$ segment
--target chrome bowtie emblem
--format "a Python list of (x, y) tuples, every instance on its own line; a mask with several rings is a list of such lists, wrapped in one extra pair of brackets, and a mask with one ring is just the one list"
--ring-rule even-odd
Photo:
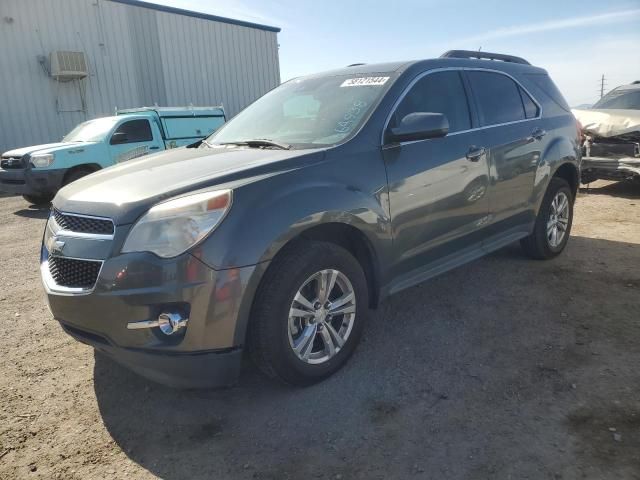
[(58, 240), (58, 238), (54, 236), (53, 236), (51, 237), (50, 237), (47, 243), (47, 248), (50, 254), (62, 254), (65, 245), (65, 241)]

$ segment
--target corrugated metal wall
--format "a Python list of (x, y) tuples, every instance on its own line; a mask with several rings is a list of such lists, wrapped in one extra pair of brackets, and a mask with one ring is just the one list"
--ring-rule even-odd
[[(113, 114), (115, 107), (126, 108), (157, 104), (161, 106), (202, 105), (223, 104), (229, 118), (280, 82), (277, 32), (197, 18), (104, 0), (0, 0), (0, 152), (16, 147), (56, 141), (83, 120)], [(37, 57), (44, 56), (48, 65), (49, 53), (56, 50), (85, 51), (91, 76), (80, 82), (58, 83), (47, 74)], [(86, 90), (86, 113), (81, 111), (81, 87)]]

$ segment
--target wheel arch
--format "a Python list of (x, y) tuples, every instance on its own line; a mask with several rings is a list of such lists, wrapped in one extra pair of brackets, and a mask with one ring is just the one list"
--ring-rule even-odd
[(379, 264), (374, 247), (364, 233), (352, 224), (334, 222), (330, 222), (311, 227), (301, 232), (286, 243), (276, 256), (274, 260), (290, 245), (304, 241), (321, 241), (337, 245), (348, 251), (359, 263), (364, 271), (369, 292), (369, 303), (371, 308), (378, 307), (380, 285)]
[(576, 195), (580, 182), (578, 169), (574, 163), (570, 162), (564, 162), (559, 165), (556, 169), (552, 177), (556, 177), (564, 179), (569, 185), (571, 189), (574, 200)]
[(93, 173), (103, 168), (97, 163), (88, 163), (84, 164), (77, 165), (68, 169), (65, 173), (63, 180), (63, 185), (66, 185), (68, 179), (75, 173), (79, 171), (86, 171), (89, 175), (89, 173)]
[(542, 154), (538, 163), (535, 182), (534, 194), (532, 203), (535, 207), (533, 215), (537, 215), (542, 201), (552, 178), (557, 177), (565, 179), (569, 184), (575, 199), (579, 183), (579, 164), (580, 154), (578, 146), (566, 137), (561, 136), (552, 140)]
[(319, 241), (329, 242), (344, 248), (355, 257), (360, 264), (364, 271), (368, 289), (370, 308), (377, 308), (380, 300), (380, 288), (381, 282), (379, 258), (373, 245), (367, 235), (355, 226), (350, 224), (335, 221), (312, 226), (298, 233), (284, 242), (269, 261), (260, 263), (256, 266), (256, 270), (252, 277), (248, 291), (250, 292), (251, 302), (244, 305), (241, 309), (236, 327), (235, 340), (237, 344), (241, 345), (245, 344), (250, 321), (258, 291), (268, 277), (269, 268), (292, 248), (302, 242)]

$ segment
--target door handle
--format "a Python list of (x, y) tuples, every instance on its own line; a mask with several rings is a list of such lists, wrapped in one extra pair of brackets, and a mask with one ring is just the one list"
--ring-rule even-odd
[(149, 150), (157, 150), (160, 148), (157, 146), (153, 146), (149, 147)]
[(469, 161), (476, 162), (480, 160), (481, 156), (485, 154), (486, 150), (484, 147), (479, 147), (472, 145), (469, 149), (466, 155), (466, 157)]
[(547, 132), (544, 130), (540, 128), (535, 128), (531, 134), (531, 140), (540, 140), (545, 136)]

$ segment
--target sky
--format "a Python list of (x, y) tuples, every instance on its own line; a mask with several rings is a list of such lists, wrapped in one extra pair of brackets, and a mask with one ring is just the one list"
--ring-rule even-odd
[(535, 1), (459, 0), (390, 0), (384, 1), (326, 0), (149, 0), (161, 4), (280, 27), (282, 31), (278, 35), (281, 80), (361, 62), (372, 63), (437, 57), (449, 49), (466, 49), (513, 54), (547, 70), (572, 106), (594, 103), (599, 97), (601, 76), (605, 76), (605, 90), (640, 79), (640, 0), (541, 0)]

